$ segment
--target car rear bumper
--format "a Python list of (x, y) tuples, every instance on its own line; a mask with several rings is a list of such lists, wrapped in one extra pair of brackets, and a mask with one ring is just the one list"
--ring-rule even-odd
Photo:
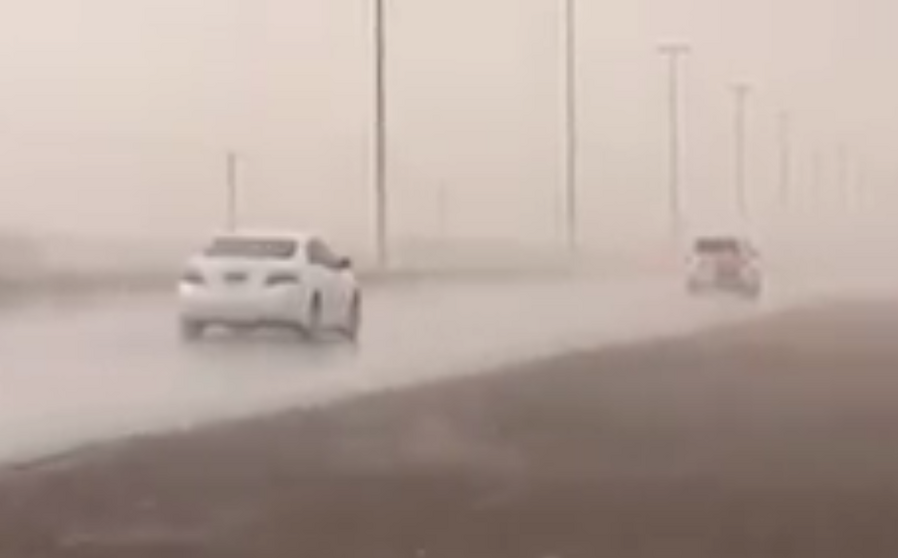
[(307, 298), (301, 288), (287, 287), (265, 289), (231, 290), (211, 289), (182, 285), (179, 289), (179, 297), (180, 315), (183, 320), (224, 325), (304, 325), (307, 321)]
[(713, 276), (709, 277), (692, 277), (688, 280), (690, 289), (695, 291), (702, 290), (718, 290), (737, 291), (756, 290), (760, 288), (761, 282), (760, 278), (756, 277), (734, 276), (735, 277), (723, 276)]

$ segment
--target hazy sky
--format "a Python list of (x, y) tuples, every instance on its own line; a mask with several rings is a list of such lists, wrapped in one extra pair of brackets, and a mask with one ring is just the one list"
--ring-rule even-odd
[[(314, 227), (358, 246), (366, 243), (370, 182), (371, 94), (370, 3), (364, 0), (0, 0), (0, 182), (3, 188), (2, 223), (36, 229), (106, 234), (179, 236), (204, 232), (220, 223), (224, 157), (229, 148), (241, 151), (244, 217), (250, 225)], [(592, 241), (658, 235), (664, 230), (666, 151), (666, 68), (655, 47), (663, 40), (688, 40), (695, 50), (684, 68), (687, 160), (684, 172), (690, 214), (696, 222), (727, 220), (732, 208), (732, 100), (727, 87), (736, 79), (755, 84), (750, 113), (752, 193), (759, 213), (769, 212), (776, 188), (776, 113), (785, 107), (795, 114), (796, 191), (806, 211), (820, 214), (834, 190), (811, 185), (813, 153), (818, 152), (825, 184), (832, 181), (839, 142), (849, 143), (857, 167), (863, 158), (869, 181), (884, 189), (895, 174), (889, 163), (898, 121), (898, 81), (891, 72), (898, 49), (898, 5), (892, 0), (580, 0), (583, 226)], [(458, 234), (552, 239), (559, 225), (561, 0), (389, 0), (391, 180), (398, 233), (431, 235), (436, 228), (438, 188), (446, 188), (449, 228)]]

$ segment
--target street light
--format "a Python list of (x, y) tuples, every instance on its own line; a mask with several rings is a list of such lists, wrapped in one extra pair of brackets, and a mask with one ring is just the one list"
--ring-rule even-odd
[(825, 196), (825, 190), (823, 189), (825, 178), (825, 159), (823, 151), (818, 148), (813, 151), (812, 157), (811, 186), (813, 190), (813, 194), (814, 198), (818, 203), (823, 200), (823, 196)]
[(439, 240), (445, 243), (448, 239), (449, 229), (449, 192), (446, 183), (440, 183), (437, 190), (437, 220)]
[(225, 224), (227, 232), (234, 232), (239, 225), (238, 208), (238, 171), (239, 157), (236, 152), (232, 151), (227, 153), (226, 164)]
[(571, 252), (576, 251), (578, 246), (579, 219), (578, 162), (579, 149), (578, 106), (578, 80), (577, 73), (578, 67), (577, 0), (563, 0), (564, 73), (564, 187), (566, 240), (568, 248)]
[(849, 156), (849, 149), (845, 143), (838, 144), (838, 195), (845, 205), (849, 206), (853, 200), (853, 196), (851, 190), (849, 180), (850, 165)]
[(669, 69), (669, 88), (668, 92), (669, 114), (669, 205), (672, 234), (675, 240), (679, 235), (682, 221), (681, 192), (680, 188), (681, 144), (682, 139), (679, 94), (679, 79), (680, 59), (688, 55), (691, 50), (687, 44), (673, 43), (660, 46), (658, 51), (667, 58)]
[(375, 174), (374, 179), (376, 240), (377, 260), (380, 267), (389, 266), (389, 231), (388, 227), (389, 209), (387, 162), (387, 115), (386, 68), (387, 29), (385, 0), (374, 0), (374, 89), (374, 121), (375, 133), (374, 160)]
[(735, 166), (735, 186), (739, 215), (744, 218), (748, 216), (748, 204), (746, 188), (746, 111), (748, 98), (751, 91), (751, 86), (744, 83), (739, 83), (734, 85), (732, 89), (735, 99), (734, 146), (735, 152), (734, 156)]
[(790, 196), (791, 187), (792, 145), (792, 121), (791, 114), (787, 111), (782, 111), (779, 116), (780, 165), (780, 181), (779, 190), (780, 202), (784, 205), (788, 203)]

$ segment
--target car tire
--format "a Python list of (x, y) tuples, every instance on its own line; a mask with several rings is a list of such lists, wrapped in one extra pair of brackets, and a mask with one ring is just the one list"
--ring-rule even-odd
[(316, 292), (311, 295), (308, 306), (304, 322), (299, 328), (299, 332), (304, 339), (308, 340), (312, 339), (321, 332), (323, 311), (323, 303), (320, 294)]
[(205, 331), (205, 326), (203, 323), (193, 320), (188, 320), (186, 319), (181, 321), (179, 331), (181, 340), (187, 342), (194, 342), (199, 340), (202, 338)]
[(361, 331), (363, 318), (363, 312), (362, 299), (360, 294), (356, 293), (353, 297), (348, 309), (344, 325), (342, 329), (342, 333), (347, 340), (353, 343), (357, 342)]

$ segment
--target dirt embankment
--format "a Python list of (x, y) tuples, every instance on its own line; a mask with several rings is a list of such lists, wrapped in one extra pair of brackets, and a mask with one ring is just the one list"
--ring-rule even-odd
[(312, 412), (292, 414), (175, 437), (136, 441), (0, 474), (0, 556), (14, 558), (192, 557), (275, 558), (302, 556), (321, 558), (806, 558), (898, 557), (898, 308), (869, 306), (802, 313), (753, 326), (654, 345), (570, 356), (487, 378), (469, 379)]

